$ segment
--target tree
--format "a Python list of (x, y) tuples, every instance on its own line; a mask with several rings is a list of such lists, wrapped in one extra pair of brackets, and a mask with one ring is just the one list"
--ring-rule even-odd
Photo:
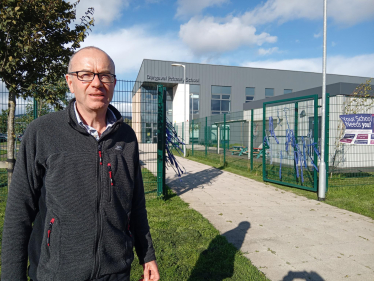
[(71, 28), (76, 17), (76, 8), (80, 0), (72, 4), (61, 0), (0, 0), (0, 76), (5, 83), (9, 93), (8, 116), (8, 140), (7, 144), (8, 178), (8, 186), (10, 185), (14, 162), (14, 140), (14, 118), (16, 103), (16, 98), (21, 97), (25, 98), (30, 97), (45, 101), (55, 106), (61, 106), (61, 100), (65, 100), (67, 89), (63, 77), (67, 70), (67, 65), (70, 57), (87, 35), (93, 23), (93, 8), (89, 8), (80, 23)]

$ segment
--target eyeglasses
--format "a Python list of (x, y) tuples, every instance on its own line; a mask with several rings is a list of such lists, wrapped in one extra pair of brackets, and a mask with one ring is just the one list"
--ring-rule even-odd
[(116, 75), (108, 73), (96, 73), (88, 71), (77, 71), (75, 72), (69, 72), (68, 74), (74, 75), (75, 74), (76, 75), (78, 80), (81, 81), (85, 82), (89, 82), (93, 81), (96, 75), (98, 76), (99, 80), (103, 83), (112, 83), (115, 81)]

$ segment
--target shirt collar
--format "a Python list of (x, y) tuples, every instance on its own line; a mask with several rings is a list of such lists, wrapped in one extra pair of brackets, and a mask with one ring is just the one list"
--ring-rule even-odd
[[(94, 136), (97, 140), (99, 139), (98, 132), (92, 127), (88, 125), (84, 124), (77, 110), (76, 106), (76, 102), (74, 102), (74, 109), (77, 121), (78, 121), (78, 124), (87, 130), (87, 132)], [(118, 120), (112, 110), (108, 107), (107, 109), (106, 118), (106, 128), (104, 132), (114, 125), (114, 123)]]

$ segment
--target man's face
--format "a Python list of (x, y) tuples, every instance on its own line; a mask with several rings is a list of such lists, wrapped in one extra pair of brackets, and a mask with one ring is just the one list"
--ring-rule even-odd
[[(113, 97), (113, 94), (116, 81), (112, 83), (102, 83), (97, 75), (95, 75), (94, 80), (90, 82), (79, 81), (76, 75), (71, 75), (67, 74), (66, 78), (70, 91), (75, 95), (77, 103), (77, 107), (81, 114), (83, 110), (88, 113), (104, 111), (106, 112), (108, 106)], [(96, 73), (109, 73), (114, 74), (114, 66), (106, 54), (96, 49), (85, 49), (76, 54), (71, 61), (71, 68), (68, 72), (83, 71), (90, 71)]]

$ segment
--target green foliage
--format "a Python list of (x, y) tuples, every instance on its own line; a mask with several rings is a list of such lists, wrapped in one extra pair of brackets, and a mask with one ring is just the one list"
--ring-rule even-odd
[(85, 16), (81, 18), (81, 23), (76, 24), (74, 28), (69, 28), (76, 17), (76, 7), (79, 1), (72, 4), (66, 1), (58, 0), (1, 0), (0, 5), (0, 77), (5, 82), (7, 89), (18, 97), (34, 97), (40, 100), (42, 99), (51, 104), (60, 105), (60, 99), (64, 100), (67, 90), (63, 77), (67, 70), (67, 65), (70, 57), (87, 35), (90, 28), (93, 24), (93, 8), (89, 8)]
[[(15, 130), (14, 132), (16, 136), (23, 133), (28, 125), (29, 124), (34, 120), (34, 105), (30, 103), (28, 103), (25, 108), (25, 113), (19, 116), (15, 117)], [(37, 115), (38, 116), (46, 115), (47, 114), (54, 111), (56, 108), (44, 102), (38, 102)], [(7, 132), (7, 128), (8, 110), (2, 110), (0, 117), (0, 133), (5, 133)]]
[(7, 122), (8, 114), (8, 110), (2, 110), (2, 112), (0, 116), (0, 133), (4, 133), (4, 135), (7, 131)]

